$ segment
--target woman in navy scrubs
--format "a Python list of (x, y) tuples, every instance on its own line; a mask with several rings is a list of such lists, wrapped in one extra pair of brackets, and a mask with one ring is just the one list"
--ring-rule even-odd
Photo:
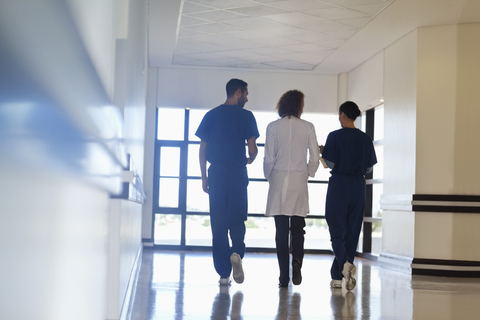
[(325, 162), (331, 170), (326, 199), (326, 220), (328, 224), (333, 249), (335, 256), (331, 269), (331, 288), (342, 288), (342, 278), (345, 278), (345, 286), (347, 290), (352, 290), (356, 284), (355, 274), (356, 268), (353, 264), (362, 224), (365, 206), (365, 174), (371, 171), (373, 166), (377, 161), (371, 137), (355, 127), (354, 121), (361, 113), (355, 102), (347, 101), (339, 107), (339, 120), (342, 128), (332, 132), (328, 135), (325, 146), (320, 146), (320, 151)]

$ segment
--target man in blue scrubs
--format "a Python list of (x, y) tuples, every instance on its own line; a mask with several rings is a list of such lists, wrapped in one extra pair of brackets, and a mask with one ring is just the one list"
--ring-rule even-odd
[(329, 228), (332, 246), (335, 256), (331, 269), (331, 288), (342, 288), (342, 278), (345, 278), (345, 288), (352, 291), (356, 284), (355, 273), (357, 268), (353, 265), (362, 224), (365, 207), (365, 173), (372, 171), (373, 166), (377, 161), (371, 137), (355, 127), (354, 121), (361, 113), (355, 102), (347, 101), (339, 107), (339, 120), (342, 128), (332, 132), (328, 135), (325, 146), (320, 146), (320, 151), (325, 162), (331, 170), (326, 199), (326, 218)]
[[(246, 165), (253, 162), (258, 152), (256, 140), (259, 136), (257, 125), (252, 112), (242, 108), (248, 100), (248, 92), (247, 83), (238, 79), (232, 79), (226, 84), (227, 98), (226, 102), (206, 113), (196, 132), (196, 136), (201, 139), (199, 155), (203, 191), (209, 194), (212, 237), (213, 259), (215, 268), (220, 277), (219, 285), (230, 285), (230, 276), (233, 268), (233, 278), (238, 283), (242, 283), (244, 279), (242, 261), (245, 251), (244, 239), (246, 230), (245, 225), (247, 218), (247, 194), (248, 178)], [(247, 159), (245, 146), (246, 142), (248, 147), (248, 157)], [(210, 164), (207, 176), (207, 160)], [(229, 235), (232, 244), (230, 248)]]

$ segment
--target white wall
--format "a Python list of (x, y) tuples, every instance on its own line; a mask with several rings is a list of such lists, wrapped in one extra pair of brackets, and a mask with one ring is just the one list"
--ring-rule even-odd
[(480, 218), (475, 214), (440, 212), (412, 212), (412, 194), (454, 195), (479, 195), (480, 170), (475, 170), (480, 159), (478, 148), (472, 147), (480, 137), (475, 122), (480, 115), (480, 98), (478, 74), (480, 70), (480, 42), (478, 38), (480, 23), (420, 28), (406, 35), (388, 47), (384, 51), (350, 72), (348, 87), (349, 99), (367, 102), (380, 92), (382, 79), (380, 71), (383, 57), (383, 91), (385, 100), (384, 129), (384, 155), (383, 236), (382, 255), (409, 262), (408, 258), (479, 261), (480, 253), (476, 248), (480, 231)]
[[(480, 170), (472, 170), (480, 160), (480, 149), (471, 146), (476, 145), (479, 135), (476, 129), (476, 120), (480, 115), (480, 98), (478, 73), (480, 69), (480, 61), (477, 56), (480, 52), (480, 43), (478, 36), (480, 29), (480, 24), (470, 24), (452, 25), (419, 29), (419, 59), (422, 63), (419, 69), (418, 124), (417, 168), (417, 193), (480, 194)], [(433, 135), (437, 139), (430, 139)], [(424, 125), (434, 123), (435, 125)]]
[(357, 104), (362, 111), (376, 106), (376, 104), (371, 105), (376, 101), (379, 101), (384, 95), (384, 52), (383, 50), (374, 56), (348, 73), (348, 99), (357, 103)]
[[(384, 120), (384, 194), (413, 194), (415, 190), (415, 174), (416, 170), (415, 163), (416, 155), (415, 151), (416, 141), (416, 104), (417, 86), (416, 82), (417, 68), (417, 32), (413, 31), (385, 49)], [(382, 249), (383, 253), (391, 254), (413, 258), (414, 254), (415, 216), (411, 211), (384, 210), (383, 219), (383, 230)]]
[(480, 170), (472, 170), (472, 168), (476, 168), (480, 162), (480, 149), (471, 146), (477, 146), (480, 136), (477, 129), (477, 123), (476, 119), (480, 119), (480, 90), (478, 90), (480, 83), (479, 77), (480, 71), (480, 23), (472, 23), (458, 25), (458, 33), (457, 42), (458, 46), (457, 59), (457, 67), (456, 100), (457, 108), (455, 116), (455, 147), (454, 154), (459, 154), (464, 155), (461, 158), (455, 157), (455, 177), (454, 187), (455, 193), (474, 195), (480, 194)]
[(418, 32), (418, 76), (417, 114), (416, 181), (416, 193), (423, 194), (449, 194), (454, 193), (453, 186), (455, 177), (454, 165), (455, 133), (456, 95), (457, 77), (457, 25), (438, 27), (420, 28)]
[(384, 193), (391, 194), (413, 194), (415, 190), (416, 126), (417, 73), (417, 32), (413, 31), (385, 49), (385, 78), (384, 91), (385, 95), (384, 112), (384, 154), (385, 158), (384, 173)]
[[(415, 189), (416, 103), (416, 80), (417, 36), (416, 32), (412, 32), (397, 41), (384, 50), (348, 73), (348, 99), (357, 102), (362, 109), (370, 109), (378, 99), (384, 97), (384, 176), (383, 180), (384, 194), (413, 194)], [(414, 241), (415, 219), (413, 212), (390, 210), (384, 210), (382, 226), (382, 253), (390, 254), (407, 257), (413, 257), (414, 251)]]
[[(125, 152), (130, 155), (134, 168), (129, 168), (136, 172), (143, 181), (143, 174), (145, 139), (145, 115), (146, 107), (145, 103), (147, 76), (146, 62), (147, 40), (146, 28), (147, 22), (146, 1), (133, 1), (125, 0), (117, 3), (118, 23), (115, 56), (116, 66), (115, 71), (114, 104), (121, 110), (123, 117), (123, 141)], [(120, 199), (111, 199), (109, 203), (109, 232), (107, 310), (107, 319), (124, 319), (127, 315), (129, 305), (139, 266), (140, 255), (142, 251), (141, 234), (142, 204), (132, 201)]]
[[(0, 269), (0, 319), (37, 319), (41, 320), (76, 319), (104, 320), (125, 317), (125, 307), (129, 302), (128, 291), (135, 279), (138, 254), (141, 250), (141, 204), (124, 200), (111, 200), (110, 196), (122, 190), (122, 173), (126, 164), (126, 153), (130, 153), (136, 166), (143, 170), (146, 78), (145, 62), (146, 46), (146, 1), (122, 2), (124, 15), (128, 9), (128, 20), (121, 20), (128, 35), (117, 41), (115, 23), (116, 1), (107, 1), (99, 4), (94, 1), (55, 1), (29, 2), (21, 1), (3, 1), (0, 13), (0, 107), (0, 201), (0, 254), (2, 258)], [(114, 64), (118, 57), (123, 61), (122, 68)]]
[(211, 109), (223, 103), (226, 99), (225, 85), (232, 78), (238, 78), (247, 82), (249, 91), (248, 100), (245, 108), (251, 110), (274, 110), (279, 98), (284, 92), (294, 89), (302, 91), (305, 95), (305, 112), (316, 112), (335, 113), (337, 107), (337, 75), (318, 75), (306, 73), (233, 70), (223, 70), (192, 68), (159, 68), (158, 81), (157, 106), (167, 106), (183, 108)]
[[(480, 100), (478, 71), (480, 71), (480, 42), (477, 37), (480, 32), (480, 23), (420, 28), (418, 32), (418, 77), (417, 126), (416, 193), (425, 194), (445, 194), (476, 195), (480, 194), (480, 170), (475, 170), (480, 160), (480, 150), (476, 147), (480, 134), (476, 129), (476, 120), (480, 115)], [(433, 213), (417, 212), (416, 216), (415, 255), (419, 258), (469, 260), (480, 261), (480, 252), (478, 248), (480, 229), (480, 217), (476, 214), (448, 213)], [(436, 228), (431, 228), (433, 220)]]
[(0, 210), (2, 218), (0, 226), (0, 254), (2, 258), (0, 277), (2, 284), (0, 291), (0, 319), (40, 319), (44, 320), (61, 319), (105, 319), (105, 305), (107, 269), (108, 195), (105, 191), (91, 187), (79, 181), (73, 176), (49, 170), (37, 170), (3, 160), (0, 165), (2, 169)]
[(82, 41), (86, 48), (102, 83), (110, 99), (113, 99), (115, 71), (115, 37), (117, 33), (116, 23), (117, 17), (116, 0), (97, 1), (93, 0), (67, 0), (66, 2), (70, 9), (71, 17), (75, 22), (78, 31)]

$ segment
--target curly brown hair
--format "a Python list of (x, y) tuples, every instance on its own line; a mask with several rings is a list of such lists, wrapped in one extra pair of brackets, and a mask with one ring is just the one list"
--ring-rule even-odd
[(280, 117), (282, 118), (286, 116), (294, 116), (299, 118), (303, 112), (304, 102), (304, 95), (302, 91), (296, 90), (291, 90), (284, 93), (279, 100), (276, 108)]

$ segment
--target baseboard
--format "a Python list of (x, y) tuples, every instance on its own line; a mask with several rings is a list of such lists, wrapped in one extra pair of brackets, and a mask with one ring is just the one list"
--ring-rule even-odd
[(409, 274), (412, 274), (412, 264), (413, 258), (402, 256), (392, 254), (382, 253), (381, 253), (378, 259), (378, 261), (382, 267), (398, 271)]
[(143, 246), (140, 246), (135, 259), (134, 265), (133, 265), (129, 281), (126, 292), (124, 301), (120, 315), (119, 320), (131, 320), (134, 301), (136, 289), (141, 267), (143, 248)]
[(480, 261), (469, 261), (455, 260), (435, 259), (413, 258), (383, 253), (380, 256), (378, 261), (381, 263), (382, 267), (395, 270), (414, 275), (425, 275), (451, 277), (459, 277), (480, 278)]
[(431, 275), (436, 276), (457, 277), (461, 277), (480, 278), (480, 261), (449, 260), (439, 259), (432, 259), (414, 258), (412, 262), (412, 274), (419, 275)]

